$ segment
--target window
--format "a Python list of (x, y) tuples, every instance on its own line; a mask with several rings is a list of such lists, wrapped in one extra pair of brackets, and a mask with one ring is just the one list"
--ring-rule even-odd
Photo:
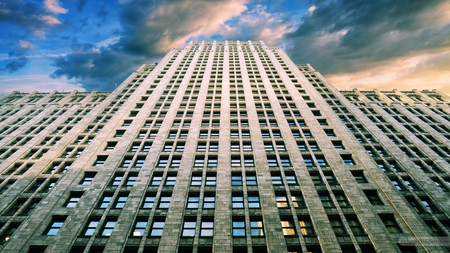
[(214, 233), (213, 234), (214, 228), (214, 222), (212, 221), (202, 221), (201, 223), (200, 232), (200, 236), (203, 237), (212, 237)]
[(236, 196), (238, 195), (233, 194), (232, 199), (232, 208), (235, 209), (239, 209), (244, 208), (244, 199), (242, 195), (240, 196)]
[(47, 229), (46, 228), (45, 235), (50, 236), (55, 236), (58, 232), (62, 226), (66, 218), (65, 216), (57, 216), (59, 217), (54, 216), (52, 219), (52, 221)]
[(206, 186), (215, 186), (216, 184), (216, 178), (215, 174), (207, 174), (206, 179)]
[(248, 172), (246, 175), (246, 182), (247, 186), (252, 186), (257, 185), (257, 178), (255, 174)]
[(94, 233), (99, 224), (99, 218), (92, 218), (87, 225), (83, 233), (84, 236), (92, 236)]
[(242, 176), (235, 173), (233, 173), (231, 179), (231, 185), (235, 186), (239, 186), (242, 185)]
[(289, 157), (285, 156), (281, 157), (280, 158), (280, 162), (283, 167), (288, 167), (292, 166), (290, 161)]
[(323, 185), (323, 182), (321, 177), (320, 174), (311, 172), (310, 175), (312, 180), (315, 186), (316, 185)]
[(233, 218), (232, 227), (232, 235), (235, 237), (244, 237), (246, 236), (245, 227), (245, 222), (241, 220), (234, 220)]
[(378, 195), (377, 191), (375, 190), (367, 190), (363, 191), (366, 196), (371, 204), (374, 205), (383, 205), (383, 203)]
[(8, 229), (5, 230), (3, 234), (0, 238), (0, 245), (2, 245), (10, 240), (12, 235), (16, 231), (20, 224), (21, 223), (11, 223), (13, 224), (9, 225)]
[(80, 183), (82, 185), (90, 185), (94, 178), (96, 174), (95, 172), (85, 172), (85, 174), (83, 178)]
[(365, 233), (356, 216), (346, 216), (347, 224), (349, 225), (350, 229), (354, 235), (364, 235)]
[(164, 156), (162, 158), (161, 156), (158, 162), (158, 165), (156, 166), (161, 167), (166, 167), (168, 164), (168, 157)]
[(194, 163), (194, 167), (203, 167), (204, 165), (204, 157), (196, 156), (198, 157), (195, 157)]
[(99, 204), (99, 208), (107, 208), (109, 204), (112, 200), (112, 193), (106, 193), (101, 200)]
[(358, 183), (366, 183), (368, 182), (364, 175), (363, 171), (361, 170), (357, 170), (359, 171), (351, 171), (351, 172), (355, 179)]
[(301, 193), (297, 193), (293, 192), (295, 193), (291, 193), (291, 199), (294, 207), (297, 208), (305, 208), (306, 206), (304, 199)]
[(191, 181), (191, 186), (201, 186), (202, 182), (202, 178), (201, 174), (196, 174), (192, 176)]
[(102, 236), (106, 236), (106, 237), (110, 236), (113, 231), (115, 226), (117, 222), (118, 221), (112, 220), (108, 221), (106, 221), (106, 224), (105, 224), (101, 233)]
[(110, 184), (112, 186), (116, 186), (120, 185), (121, 182), (123, 178), (123, 174), (118, 175), (116, 174), (114, 178), (112, 180)]
[(196, 221), (184, 221), (183, 225), (182, 234), (183, 237), (194, 237), (195, 235)]
[(340, 207), (350, 207), (350, 204), (347, 199), (344, 193), (345, 192), (334, 192), (334, 195)]
[(94, 166), (99, 167), (103, 166), (105, 162), (108, 157), (109, 156), (105, 156), (103, 155), (101, 156), (97, 156), (97, 160), (94, 162)]
[(215, 207), (215, 198), (214, 196), (206, 195), (205, 197), (204, 195), (203, 202), (203, 208), (206, 209), (214, 209)]
[(294, 222), (290, 219), (282, 218), (281, 223), (282, 229), (284, 236), (292, 236), (296, 235), (294, 224)]
[(118, 208), (119, 209), (123, 208), (128, 198), (128, 194), (124, 195), (119, 196), (121, 195), (118, 196), (115, 206), (114, 207), (114, 208)]
[(115, 138), (119, 138), (123, 136), (125, 132), (125, 130), (116, 130), (116, 132), (114, 136)]
[(30, 215), (37, 206), (41, 200), (42, 199), (36, 198), (34, 198), (21, 212), (19, 215), (20, 216), (26, 216)]
[(137, 220), (134, 226), (132, 235), (135, 236), (143, 236), (145, 229), (147, 225), (147, 220)]
[(155, 194), (149, 194), (145, 196), (142, 206), (142, 208), (147, 208), (149, 209), (153, 207), (156, 199)]
[(320, 193), (319, 194), (320, 199), (322, 203), (322, 204), (325, 208), (334, 207), (333, 201), (332, 200), (329, 194), (330, 193), (324, 192)]
[(159, 206), (157, 207), (166, 209), (170, 207), (171, 196), (161, 196)]
[(287, 200), (286, 193), (276, 193), (276, 197), (277, 205), (278, 208), (285, 208), (289, 207), (288, 201)]
[(117, 144), (117, 142), (107, 142), (107, 144), (104, 150), (106, 151), (110, 151), (114, 149)]
[(336, 137), (336, 135), (333, 130), (334, 129), (326, 129), (324, 130), (327, 136), (330, 137)]
[(259, 196), (255, 195), (249, 195), (248, 198), (248, 204), (249, 208), (260, 208)]
[(325, 178), (328, 183), (328, 184), (333, 185), (334, 185), (338, 184), (337, 180), (334, 175), (333, 172), (329, 171), (328, 171), (324, 172), (324, 174)]
[(67, 208), (74, 208), (76, 206), (80, 199), (83, 194), (83, 192), (71, 192), (69, 198), (66, 203), (65, 206)]
[(283, 184), (281, 175), (277, 174), (272, 174), (271, 177), (273, 186), (274, 185), (281, 185)]
[(199, 207), (199, 203), (200, 199), (199, 196), (189, 196), (187, 202), (187, 208), (195, 208), (195, 209)]
[(400, 191), (405, 189), (404, 188), (401, 184), (400, 184), (398, 180), (394, 179), (391, 179), (391, 181), (395, 188)]
[(345, 150), (344, 145), (343, 147), (342, 141), (332, 141), (332, 143), (336, 150)]
[(128, 176), (126, 183), (126, 186), (133, 186), (135, 183), (137, 179), (138, 174), (132, 173), (131, 172)]
[(380, 215), (380, 218), (389, 232), (389, 233), (394, 234), (398, 233), (402, 233), (402, 231), (396, 222), (393, 215)]
[(163, 219), (159, 219), (156, 217), (155, 216), (155, 220), (152, 225), (150, 232), (150, 236), (153, 237), (161, 237), (162, 235), (165, 224), (165, 220)]
[(165, 186), (174, 186), (176, 182), (177, 175), (175, 174), (168, 174), (166, 178)]
[(318, 166), (323, 167), (327, 167), (328, 165), (327, 161), (326, 160), (323, 156), (317, 156), (316, 158)]
[(345, 164), (346, 165), (348, 166), (355, 165), (354, 161), (353, 160), (351, 155), (341, 155), (341, 157), (342, 159)]
[(145, 157), (138, 156), (136, 159), (136, 162), (134, 163), (134, 167), (138, 168), (142, 168), (143, 165), (144, 167)]
[(250, 222), (250, 228), (251, 236), (254, 237), (260, 237), (264, 236), (263, 221), (259, 219), (252, 219)]
[(162, 180), (162, 174), (157, 173), (159, 174), (154, 173), (156, 174), (152, 177), (152, 179), (150, 185), (153, 186), (157, 186), (161, 184)]
[(296, 177), (294, 173), (295, 172), (286, 172), (285, 179), (286, 177), (286, 183), (289, 185), (297, 185)]
[(315, 165), (313, 160), (311, 156), (303, 156), (303, 157), (305, 164), (306, 167), (314, 167)]
[(336, 236), (344, 235), (347, 234), (343, 224), (339, 217), (331, 216), (329, 217), (330, 225), (331, 225), (334, 232)]
[(304, 236), (310, 236), (315, 235), (315, 231), (314, 230), (313, 225), (309, 217), (299, 217), (299, 223), (301, 234)]

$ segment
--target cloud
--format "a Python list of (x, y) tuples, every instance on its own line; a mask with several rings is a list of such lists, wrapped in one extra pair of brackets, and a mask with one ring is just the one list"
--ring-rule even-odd
[[(122, 29), (117, 35), (96, 44), (82, 43), (75, 42), (72, 46), (71, 51), (63, 56), (53, 58), (53, 65), (58, 68), (50, 77), (55, 78), (65, 77), (83, 82), (83, 87), (87, 90), (112, 90), (115, 83), (120, 83), (133, 71), (144, 63), (153, 63), (174, 47), (183, 47), (187, 40), (199, 37), (213, 36), (224, 26), (226, 21), (238, 16), (247, 9), (245, 0), (232, 0), (212, 1), (204, 0), (196, 1), (194, 5), (190, 0), (172, 1), (158, 1), (137, 0), (135, 1), (121, 1), (121, 9), (120, 18)], [(106, 12), (98, 12), (101, 17), (109, 14)]]
[[(374, 87), (378, 85), (392, 89), (393, 85), (401, 85), (413, 76), (412, 72), (417, 66), (407, 68), (395, 65), (413, 62), (413, 55), (438, 55), (449, 50), (450, 46), (450, 19), (441, 16), (450, 17), (450, 11), (443, 9), (450, 6), (449, 1), (439, 0), (400, 0), (396, 1), (384, 0), (374, 1), (314, 0), (308, 15), (303, 16), (302, 22), (295, 30), (284, 37), (288, 45), (287, 52), (296, 63), (310, 63), (316, 69), (331, 79), (333, 84), (350, 86), (355, 87), (359, 81), (361, 87)], [(438, 71), (444, 70), (443, 66), (436, 65), (425, 72), (429, 76), (431, 69)], [(391, 66), (387, 68), (382, 66)]]
[(52, 25), (62, 24), (61, 23), (59, 20), (52, 16), (46, 15), (40, 15), (39, 18), (47, 24)]
[(29, 60), (27, 57), (23, 56), (20, 57), (10, 62), (6, 65), (4, 69), (9, 72), (12, 73), (17, 71), (23, 68), (29, 61)]
[(2, 0), (0, 3), (0, 22), (8, 25), (14, 29), (14, 33), (21, 33), (23, 29), (23, 31), (29, 34), (32, 34), (38, 38), (45, 39), (47, 27), (56, 25), (60, 23), (55, 17), (45, 14), (45, 10), (40, 6), (35, 3), (30, 1), (16, 0)]
[(64, 8), (60, 6), (60, 4), (58, 0), (45, 0), (44, 3), (45, 8), (49, 11), (55, 14), (62, 14), (67, 13), (67, 9)]
[(23, 40), (19, 40), (19, 46), (21, 50), (28, 50), (35, 49), (36, 47), (36, 45), (35, 45), (30, 42)]

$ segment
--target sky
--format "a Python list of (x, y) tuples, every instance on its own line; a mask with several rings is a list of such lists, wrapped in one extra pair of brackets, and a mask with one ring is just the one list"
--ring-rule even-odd
[(297, 65), (309, 63), (339, 89), (385, 90), (437, 89), (450, 95), (450, 0), (94, 0), (0, 0), (0, 96), (14, 91), (29, 92), (73, 91), (111, 91), (142, 64), (155, 64), (172, 48), (184, 48), (189, 41), (250, 40), (263, 40), (269, 47), (281, 47)]

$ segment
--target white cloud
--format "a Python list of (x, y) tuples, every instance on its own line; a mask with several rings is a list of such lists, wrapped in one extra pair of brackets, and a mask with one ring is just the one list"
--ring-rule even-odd
[(33, 49), (37, 48), (36, 47), (36, 45), (35, 45), (30, 42), (23, 40), (19, 40), (19, 47), (24, 50)]
[(58, 0), (45, 0), (44, 3), (44, 7), (49, 11), (56, 14), (63, 14), (67, 12), (67, 9), (64, 8), (60, 6), (60, 4)]
[(59, 20), (52, 16), (46, 15), (40, 15), (39, 18), (40, 19), (46, 23), (46, 24), (53, 25), (61, 24), (61, 22)]
[(313, 13), (317, 8), (318, 7), (314, 5), (309, 8), (308, 9), (309, 14), (312, 15)]

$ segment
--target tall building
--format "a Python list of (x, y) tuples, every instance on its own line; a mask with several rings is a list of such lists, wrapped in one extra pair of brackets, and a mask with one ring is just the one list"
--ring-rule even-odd
[(279, 48), (269, 48), (262, 42), (225, 41), (221, 42), (192, 42), (182, 49), (173, 49), (156, 65), (143, 65), (112, 92), (91, 92), (13, 93), (0, 100), (0, 252), (109, 252), (252, 253), (272, 252), (448, 252), (450, 248), (450, 97), (435, 90), (389, 91), (339, 91), (309, 65), (298, 66)]

